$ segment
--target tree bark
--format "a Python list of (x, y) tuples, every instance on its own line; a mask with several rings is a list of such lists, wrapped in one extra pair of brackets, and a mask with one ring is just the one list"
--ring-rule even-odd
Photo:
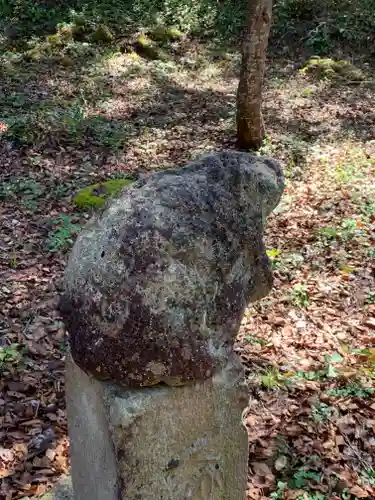
[(265, 68), (265, 62), (272, 15), (272, 0), (248, 0), (248, 22), (246, 35), (243, 41), (241, 70), (237, 96), (237, 142), (240, 149), (258, 149), (261, 145), (265, 136), (265, 130), (261, 108), (262, 100), (262, 92)]

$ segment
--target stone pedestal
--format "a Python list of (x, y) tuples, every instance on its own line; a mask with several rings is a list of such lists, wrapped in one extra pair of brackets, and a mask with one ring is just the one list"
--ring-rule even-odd
[(179, 387), (160, 386), (135, 390), (127, 390), (105, 382), (98, 381), (84, 372), (69, 358), (67, 362), (67, 397), (74, 500), (244, 500), (246, 487), (248, 450), (247, 433), (240, 420), (248, 400), (247, 391), (243, 381), (242, 370), (235, 359), (230, 361), (226, 367), (208, 380)]

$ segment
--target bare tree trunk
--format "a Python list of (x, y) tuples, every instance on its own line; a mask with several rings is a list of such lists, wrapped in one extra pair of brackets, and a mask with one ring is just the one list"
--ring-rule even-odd
[(265, 61), (271, 22), (272, 10), (272, 0), (248, 0), (248, 21), (247, 32), (243, 41), (241, 70), (237, 96), (237, 140), (238, 146), (242, 149), (259, 149), (265, 136), (265, 131), (261, 108), (262, 100), (262, 91), (265, 68)]

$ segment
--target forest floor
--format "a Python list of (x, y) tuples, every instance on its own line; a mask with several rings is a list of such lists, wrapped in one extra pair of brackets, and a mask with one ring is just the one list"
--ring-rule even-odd
[[(281, 204), (269, 220), (266, 242), (276, 277), (272, 294), (247, 310), (237, 345), (245, 367), (251, 395), (246, 420), (250, 441), (248, 499), (346, 500), (375, 497), (375, 79), (364, 64), (347, 74), (336, 68), (310, 67), (302, 72), (300, 63), (286, 57), (269, 59), (263, 110), (269, 135), (260, 153), (277, 157), (286, 169), (287, 187)], [(67, 335), (56, 308), (57, 289), (73, 239), (90, 215), (72, 206), (73, 193), (84, 186), (113, 178), (136, 177), (139, 173), (184, 163), (205, 151), (234, 148), (238, 53), (214, 50), (196, 43), (179, 41), (168, 60), (147, 60), (134, 53), (103, 53), (103, 57), (25, 58), (15, 50), (2, 57), (0, 88), (0, 199), (0, 335), (0, 498), (12, 500), (41, 494), (70, 469), (64, 394), (64, 359)]]

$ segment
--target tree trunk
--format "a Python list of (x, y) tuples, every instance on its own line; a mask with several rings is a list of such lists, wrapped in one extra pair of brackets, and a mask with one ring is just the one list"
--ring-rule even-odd
[(272, 12), (272, 0), (248, 0), (248, 21), (247, 32), (243, 41), (241, 70), (237, 96), (237, 142), (240, 149), (258, 149), (261, 145), (265, 136), (265, 129), (261, 110), (262, 98), (262, 91), (265, 68), (265, 61), (270, 29)]

